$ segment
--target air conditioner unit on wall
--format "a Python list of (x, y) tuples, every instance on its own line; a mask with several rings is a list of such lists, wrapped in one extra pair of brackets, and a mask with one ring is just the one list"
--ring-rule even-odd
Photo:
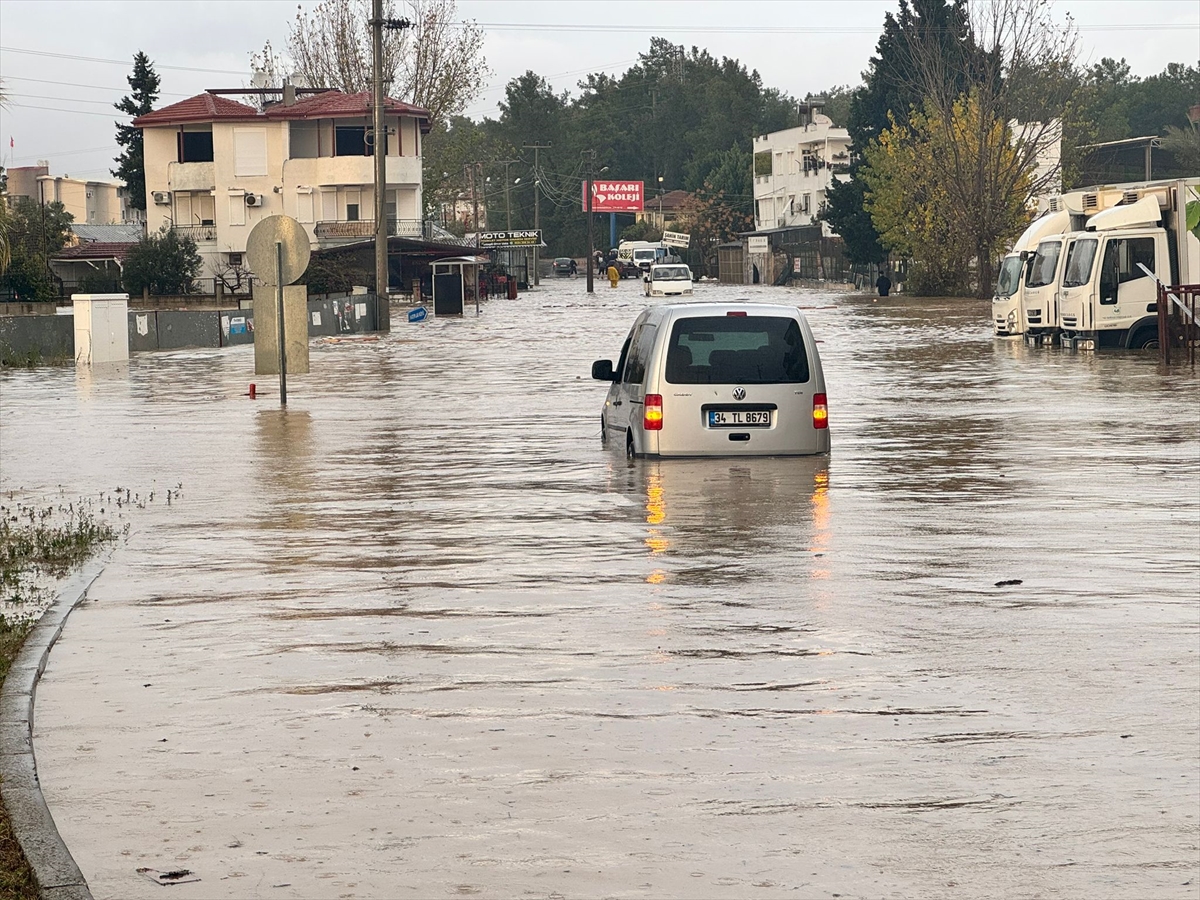
[(170, 192), (153, 192), (152, 195), (154, 203), (161, 205), (170, 205)]
[(263, 205), (263, 196), (250, 193), (245, 194), (245, 202), (247, 207), (258, 207)]

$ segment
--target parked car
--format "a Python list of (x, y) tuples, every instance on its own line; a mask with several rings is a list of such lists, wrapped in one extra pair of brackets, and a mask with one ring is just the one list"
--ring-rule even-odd
[(691, 296), (693, 292), (691, 272), (687, 265), (679, 264), (669, 265), (657, 264), (650, 267), (649, 271), (645, 276), (645, 295), (649, 297), (674, 296)]
[(808, 323), (796, 307), (742, 302), (726, 303), (675, 303), (649, 307), (638, 316), (623, 346), (615, 368), (611, 360), (599, 360), (592, 365), (592, 378), (611, 383), (600, 417), (604, 439), (624, 446), (629, 456), (697, 456), (808, 455), (828, 453), (830, 446), (826, 389), (817, 346)]
[(577, 265), (573, 259), (568, 257), (560, 257), (553, 260), (553, 271), (556, 276), (569, 276), (575, 273)]

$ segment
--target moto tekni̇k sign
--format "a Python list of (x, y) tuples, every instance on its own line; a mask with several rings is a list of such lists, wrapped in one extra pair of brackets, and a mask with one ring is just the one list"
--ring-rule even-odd
[[(638, 212), (643, 211), (644, 181), (600, 181), (592, 180), (592, 212)], [(586, 187), (586, 180), (581, 191), (584, 212), (587, 208)]]

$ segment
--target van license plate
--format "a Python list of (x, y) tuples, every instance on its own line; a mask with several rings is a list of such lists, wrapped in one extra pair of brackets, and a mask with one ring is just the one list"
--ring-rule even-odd
[(723, 411), (709, 410), (708, 415), (708, 427), (769, 427), (771, 422), (771, 411)]

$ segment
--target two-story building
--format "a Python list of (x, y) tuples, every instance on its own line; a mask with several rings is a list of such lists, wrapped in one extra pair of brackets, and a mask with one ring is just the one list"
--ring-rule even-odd
[[(304, 225), (314, 250), (368, 240), (375, 235), (372, 94), (322, 90), (297, 99), (295, 89), (285, 85), (281, 101), (260, 110), (222, 95), (239, 90), (209, 91), (136, 118), (133, 123), (143, 131), (148, 231), (152, 233), (165, 225), (193, 237), (206, 266), (200, 277), (211, 277), (243, 264), (247, 238), (254, 225), (270, 215), (287, 214)], [(422, 236), (422, 136), (430, 131), (429, 114), (425, 109), (389, 98), (385, 101), (386, 159), (385, 209), (390, 234)]]
[(850, 159), (850, 138), (846, 129), (835, 126), (827, 116), (814, 111), (807, 114), (808, 123), (797, 127), (756, 137), (753, 142), (754, 208), (756, 230), (760, 232), (775, 229), (811, 225), (825, 202), (826, 194), (835, 177), (846, 178)]

